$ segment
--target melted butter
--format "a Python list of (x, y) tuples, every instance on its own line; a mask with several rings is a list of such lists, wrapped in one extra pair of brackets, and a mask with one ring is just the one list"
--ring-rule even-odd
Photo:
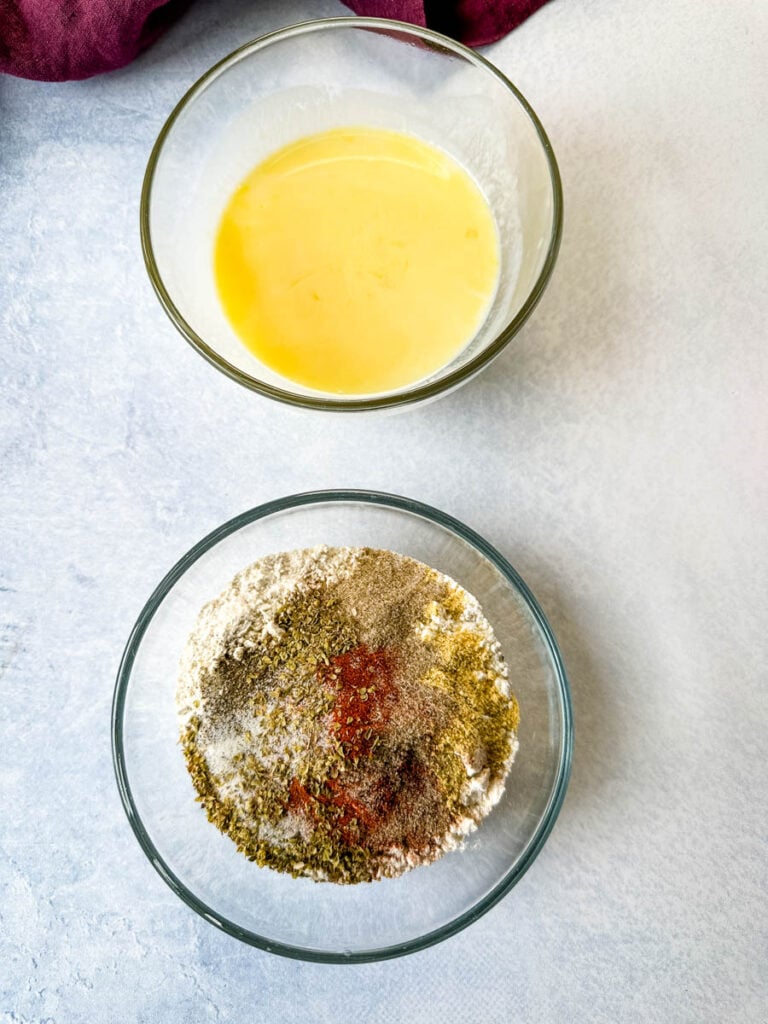
[(239, 338), (267, 367), (307, 387), (336, 394), (369, 394), (401, 388), (429, 376), (455, 357), (479, 329), (496, 289), (499, 261), (496, 227), (487, 202), (471, 176), (448, 155), (415, 137), (381, 129), (343, 128), (303, 138), (272, 154), (246, 177), (225, 207), (215, 243), (214, 272), (223, 309)]

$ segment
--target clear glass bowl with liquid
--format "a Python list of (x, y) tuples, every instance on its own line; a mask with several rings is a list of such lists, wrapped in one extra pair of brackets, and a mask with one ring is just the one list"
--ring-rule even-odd
[[(148, 273), (162, 305), (183, 336), (215, 367), (254, 392), (301, 407), (332, 411), (361, 411), (410, 405), (443, 395), (471, 378), (500, 353), (523, 325), (543, 293), (556, 259), (562, 227), (562, 191), (552, 147), (534, 111), (516, 87), (484, 57), (430, 30), (382, 19), (342, 18), (299, 24), (248, 43), (211, 68), (190, 89), (170, 115), (149, 158), (141, 199), (141, 241)], [(414, 135), (446, 152), (470, 173), (488, 201), (500, 235), (500, 272), (497, 293), (478, 332), (449, 363), (426, 379), (384, 394), (343, 396), (313, 390), (282, 377), (259, 360), (237, 337), (218, 300), (212, 265), (215, 232), (227, 200), (249, 171), (273, 152), (303, 136), (348, 125), (381, 128)]]

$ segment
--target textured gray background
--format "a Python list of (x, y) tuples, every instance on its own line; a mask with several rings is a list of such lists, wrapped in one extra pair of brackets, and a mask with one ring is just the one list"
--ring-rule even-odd
[[(566, 227), (559, 265), (545, 299), (515, 345), (477, 381), (436, 405), (388, 419), (319, 419), (260, 400), (216, 373), (175, 334), (152, 294), (141, 263), (137, 226), (140, 181), (152, 141), (173, 103), (206, 67), (247, 38), (306, 16), (343, 13), (336, 2), (199, 0), (163, 41), (124, 71), (79, 84), (49, 85), (0, 79), (0, 275), (2, 506), (0, 657), (1, 693), (0, 1019), (4, 1022), (309, 1021), (759, 1022), (766, 1018), (766, 619), (765, 559), (768, 554), (765, 319), (767, 11), (762, 1), (560, 0), (487, 52), (527, 94), (551, 135), (565, 181)], [(250, 505), (296, 490), (337, 485), (383, 488), (425, 499), (462, 518), (497, 544), (529, 581), (554, 624), (572, 680), (578, 734), (573, 779), (561, 818), (540, 858), (516, 890), (478, 924), (440, 946), (403, 960), (362, 967), (326, 967), (282, 961), (222, 935), (178, 902), (145, 860), (127, 825), (112, 777), (108, 726), (113, 680), (124, 641), (145, 598), (169, 566), (206, 531)]]

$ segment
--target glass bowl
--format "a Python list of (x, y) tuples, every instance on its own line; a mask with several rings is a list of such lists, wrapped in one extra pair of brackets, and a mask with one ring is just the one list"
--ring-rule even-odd
[[(516, 884), (538, 854), (560, 810), (569, 777), (572, 745), (572, 719), (568, 684), (554, 637), (534, 597), (509, 563), (475, 532), (444, 513), (409, 499), (365, 491), (329, 491), (296, 495), (262, 505), (222, 525), (199, 542), (163, 579), (142, 611), (127, 644), (117, 678), (112, 719), (113, 756), (119, 789), (131, 826), (150, 861), (175, 893), (208, 921), (247, 943), (290, 957), (329, 962), (354, 962), (396, 957), (436, 943), (476, 920)], [(251, 863), (208, 820), (198, 804), (179, 744), (174, 697), (179, 658), (200, 607), (219, 593), (242, 567), (268, 553), (323, 544), (388, 548), (420, 560), (455, 579), (478, 598), (504, 649), (521, 712), (518, 755), (508, 777), (504, 796), (462, 848), (398, 878), (345, 886), (294, 878)]]
[[(562, 198), (559, 174), (550, 143), (536, 115), (519, 90), (484, 57), (433, 31), (383, 19), (342, 18), (299, 24), (248, 43), (212, 67), (187, 92), (163, 126), (149, 159), (141, 199), (141, 239), (148, 273), (162, 305), (180, 332), (208, 361), (237, 382), (261, 394), (294, 405), (321, 410), (358, 411), (408, 405), (436, 397), (464, 383), (497, 356), (525, 322), (541, 296), (555, 263), (561, 233)], [(273, 372), (245, 347), (228, 322), (217, 297), (212, 266), (214, 237), (225, 203), (250, 169), (275, 150), (303, 135), (350, 124), (379, 127), (417, 135), (452, 155), (475, 178), (493, 210), (499, 230), (501, 265), (497, 295), (478, 334), (453, 360), (427, 379), (392, 392), (359, 396), (340, 396), (308, 389)]]

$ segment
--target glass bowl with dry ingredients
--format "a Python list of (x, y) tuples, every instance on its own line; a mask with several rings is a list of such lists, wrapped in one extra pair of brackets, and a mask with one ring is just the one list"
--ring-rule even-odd
[(567, 680), (552, 632), (526, 585), (503, 557), (467, 526), (420, 502), (372, 492), (334, 491), (291, 496), (246, 512), (205, 537), (171, 570), (152, 595), (134, 627), (119, 670), (113, 709), (113, 750), (119, 790), (134, 833), (154, 866), (177, 894), (206, 919), (246, 942), (283, 955), (319, 961), (364, 961), (401, 955), (442, 940), (473, 921), (502, 897), (527, 870), (552, 828), (568, 785), (573, 727)]

